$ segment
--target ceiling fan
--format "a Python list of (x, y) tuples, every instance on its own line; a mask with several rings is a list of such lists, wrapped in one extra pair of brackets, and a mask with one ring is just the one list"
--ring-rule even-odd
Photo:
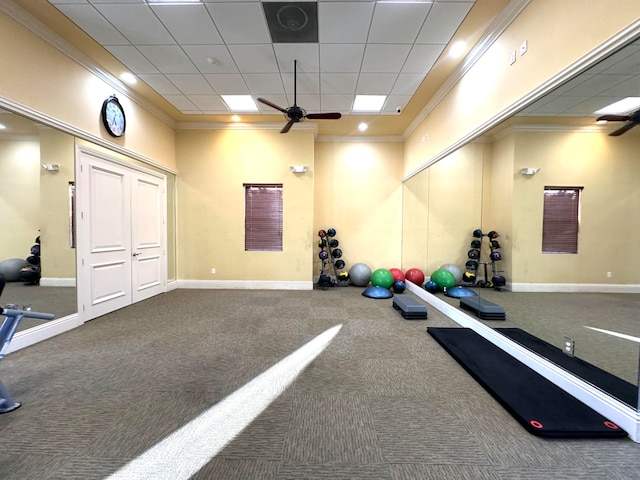
[(636, 111), (628, 115), (606, 114), (601, 116), (597, 118), (597, 122), (619, 121), (628, 122), (618, 129), (610, 133), (609, 136), (617, 136), (621, 135), (640, 123), (640, 110), (636, 110)]
[(342, 115), (336, 112), (330, 113), (308, 113), (302, 108), (297, 105), (297, 95), (296, 91), (297, 85), (297, 60), (294, 60), (294, 100), (293, 105), (285, 109), (263, 98), (258, 98), (257, 100), (283, 113), (287, 122), (280, 132), (281, 133), (286, 133), (290, 130), (294, 123), (298, 123), (306, 119), (316, 120), (321, 119), (340, 119)]

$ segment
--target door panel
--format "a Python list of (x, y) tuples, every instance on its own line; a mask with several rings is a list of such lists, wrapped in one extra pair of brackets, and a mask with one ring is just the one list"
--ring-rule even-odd
[(132, 267), (133, 289), (133, 301), (137, 302), (163, 292), (165, 287), (166, 271), (164, 250), (165, 238), (165, 224), (164, 179), (138, 172), (132, 172), (132, 196), (131, 209), (133, 222), (132, 227), (133, 262)]
[(78, 226), (78, 234), (81, 263), (81, 281), (79, 285), (79, 293), (87, 320), (131, 304), (132, 300), (131, 273), (131, 220), (129, 204), (131, 192), (127, 169), (83, 152), (81, 160), (81, 178), (84, 185), (88, 185), (87, 195), (79, 196), (80, 216)]

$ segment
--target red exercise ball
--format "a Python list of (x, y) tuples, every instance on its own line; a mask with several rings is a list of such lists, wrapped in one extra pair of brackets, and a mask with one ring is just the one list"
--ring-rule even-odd
[(395, 268), (394, 268), (389, 269), (393, 277), (394, 281), (405, 281), (405, 276), (401, 269)]
[(421, 286), (425, 279), (425, 275), (420, 269), (416, 268), (411, 268), (405, 272), (405, 276), (406, 280)]

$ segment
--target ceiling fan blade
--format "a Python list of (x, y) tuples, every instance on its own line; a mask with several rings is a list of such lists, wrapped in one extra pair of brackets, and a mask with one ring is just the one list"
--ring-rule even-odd
[(286, 113), (286, 110), (283, 108), (263, 98), (258, 98), (257, 100), (260, 102), (269, 106), (284, 113)]
[(285, 126), (284, 126), (280, 132), (281, 133), (286, 133), (290, 130), (294, 123), (296, 123), (295, 120), (289, 120)]
[(305, 117), (309, 119), (340, 119), (342, 115), (341, 114), (341, 113), (334, 112), (332, 113), (317, 113), (307, 114)]
[(622, 127), (610, 133), (609, 136), (619, 136), (621, 135), (632, 128), (638, 124), (634, 122), (629, 122)]
[(626, 121), (630, 120), (630, 116), (626, 115), (607, 114), (601, 116), (596, 119), (596, 121)]

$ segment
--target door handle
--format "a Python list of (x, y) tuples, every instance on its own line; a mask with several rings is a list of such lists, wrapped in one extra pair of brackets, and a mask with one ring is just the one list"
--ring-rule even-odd
[(135, 257), (139, 255), (141, 255), (141, 253), (137, 252), (132, 253), (132, 256)]

